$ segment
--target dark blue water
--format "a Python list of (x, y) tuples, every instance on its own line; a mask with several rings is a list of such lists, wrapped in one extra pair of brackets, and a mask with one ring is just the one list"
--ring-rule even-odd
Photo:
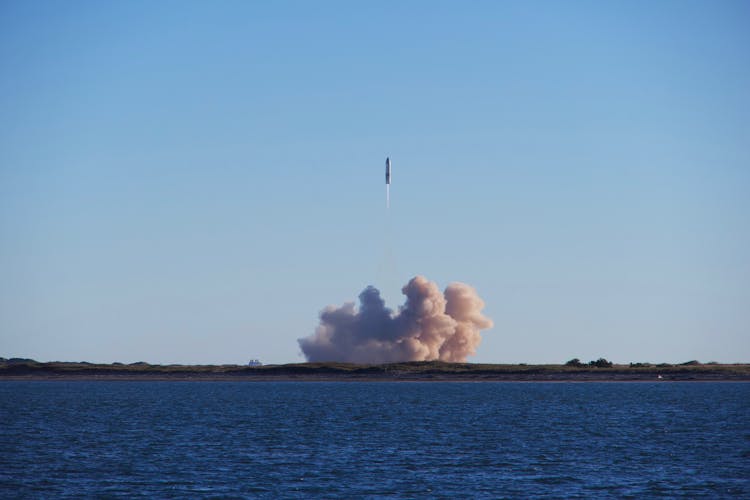
[(155, 497), (445, 497), (671, 497), (701, 498), (750, 497), (750, 384), (742, 383), (302, 383), (156, 382), (4, 382), (0, 384), (0, 497), (47, 498), (92, 496)]

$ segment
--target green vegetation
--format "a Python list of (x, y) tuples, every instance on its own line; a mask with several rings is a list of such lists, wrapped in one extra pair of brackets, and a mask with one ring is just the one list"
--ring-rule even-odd
[[(600, 358), (595, 361), (593, 360), (588, 363), (588, 366), (594, 367), (601, 368), (609, 368), (613, 366), (613, 363), (609, 361), (604, 358)], [(587, 366), (581, 362), (579, 358), (575, 358), (565, 363), (565, 366), (570, 367), (582, 367)], [(632, 368), (632, 362), (631, 365)]]
[(613, 363), (609, 361), (604, 358), (599, 358), (598, 360), (589, 362), (589, 365), (592, 366), (600, 368), (609, 368), (613, 366)]
[(655, 380), (659, 377), (664, 380), (750, 380), (750, 364), (723, 365), (688, 362), (679, 365), (639, 363), (618, 366), (603, 358), (585, 364), (576, 358), (562, 365), (553, 365), (449, 363), (438, 361), (391, 363), (387, 364), (307, 363), (256, 366), (234, 365), (153, 365), (143, 362), (128, 364), (95, 364), (84, 362), (56, 362), (42, 363), (27, 359), (0, 359), (0, 379), (48, 378), (117, 379), (217, 380), (224, 379), (257, 380), (487, 380), (536, 380), (541, 381), (574, 380)]

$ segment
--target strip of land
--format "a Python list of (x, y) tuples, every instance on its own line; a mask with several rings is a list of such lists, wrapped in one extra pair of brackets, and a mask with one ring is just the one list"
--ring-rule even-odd
[(23, 359), (4, 360), (0, 361), (0, 380), (94, 380), (233, 381), (515, 381), (522, 382), (545, 381), (555, 382), (618, 381), (750, 381), (750, 364), (702, 364), (694, 362), (679, 365), (659, 364), (614, 365), (610, 367), (555, 365), (445, 363), (437, 361), (378, 364), (312, 363), (254, 366), (230, 365), (154, 365), (146, 363), (120, 364), (95, 364), (83, 362), (39, 362)]

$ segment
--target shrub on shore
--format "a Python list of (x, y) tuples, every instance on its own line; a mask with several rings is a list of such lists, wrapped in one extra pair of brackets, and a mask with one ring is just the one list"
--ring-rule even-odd
[(580, 367), (584, 366), (583, 362), (582, 364), (579, 358), (574, 358), (565, 363), (565, 366), (576, 367)]
[(594, 359), (587, 364), (582, 363), (579, 358), (574, 358), (565, 363), (565, 366), (579, 368), (589, 366), (589, 367), (604, 368), (609, 368), (613, 366), (613, 363), (609, 361), (604, 358), (600, 358), (594, 361)]

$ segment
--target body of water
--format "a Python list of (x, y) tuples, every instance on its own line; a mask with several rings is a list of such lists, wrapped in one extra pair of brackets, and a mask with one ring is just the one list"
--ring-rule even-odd
[(241, 497), (254, 498), (457, 497), (492, 498), (569, 497), (621, 497), (750, 498), (750, 383), (455, 383), (167, 382), (52, 382), (0, 382), (0, 496), (12, 498), (113, 497)]

